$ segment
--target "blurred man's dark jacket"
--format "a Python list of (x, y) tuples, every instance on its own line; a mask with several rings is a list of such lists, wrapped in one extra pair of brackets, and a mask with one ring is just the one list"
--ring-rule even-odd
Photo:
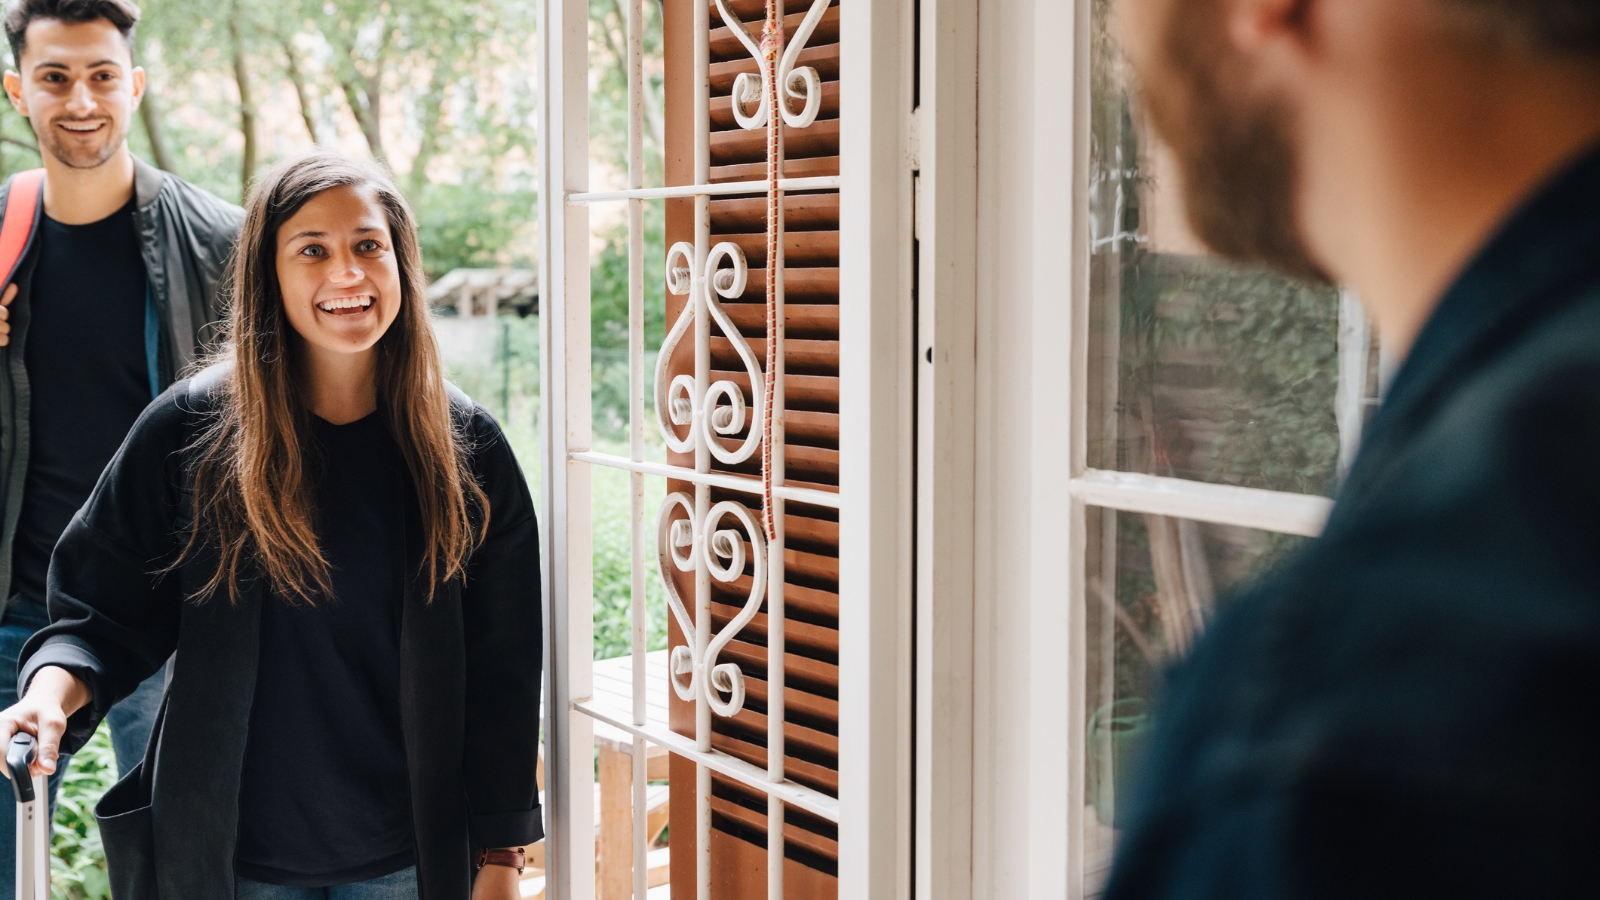
[(1193, 654), (1171, 674), (1106, 898), (1320, 898), (1533, 897), (1600, 896), (1600, 152), (1558, 175), (1511, 217), (1443, 299), (1394, 379), (1321, 537), (1226, 609)]

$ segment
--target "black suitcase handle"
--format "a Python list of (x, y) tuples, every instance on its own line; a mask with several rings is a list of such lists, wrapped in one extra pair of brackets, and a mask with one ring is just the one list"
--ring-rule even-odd
[(36, 797), (30, 767), (36, 758), (36, 740), (34, 736), (25, 732), (18, 732), (13, 738), (6, 752), (6, 764), (9, 770), (16, 801), (20, 804), (34, 801)]

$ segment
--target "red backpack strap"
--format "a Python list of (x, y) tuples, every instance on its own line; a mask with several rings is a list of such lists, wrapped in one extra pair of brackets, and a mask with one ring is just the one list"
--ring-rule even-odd
[(42, 195), (45, 178), (45, 169), (39, 168), (18, 173), (10, 179), (3, 221), (0, 226), (0, 288), (10, 285), (24, 256), (31, 245), (42, 206)]

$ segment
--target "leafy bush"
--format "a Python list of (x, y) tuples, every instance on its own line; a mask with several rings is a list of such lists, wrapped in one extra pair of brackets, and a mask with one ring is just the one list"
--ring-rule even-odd
[(107, 727), (103, 723), (91, 739), (74, 757), (63, 778), (57, 802), (52, 843), (52, 900), (108, 900), (110, 893), (105, 856), (93, 809), (103, 793), (117, 781), (117, 767)]

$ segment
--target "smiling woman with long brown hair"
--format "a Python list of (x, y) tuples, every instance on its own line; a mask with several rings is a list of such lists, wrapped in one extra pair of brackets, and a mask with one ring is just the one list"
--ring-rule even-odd
[(108, 708), (172, 656), (175, 663), (159, 721), (142, 765), (110, 791), (97, 809), (118, 900), (313, 900), (512, 900), (523, 847), (543, 836), (535, 779), (542, 639), (536, 522), (528, 489), (500, 429), (488, 415), (445, 382), (427, 308), (415, 224), (404, 200), (380, 167), (320, 152), (275, 167), (253, 188), (233, 269), (224, 348), (212, 365), (167, 392), (148, 408), (55, 550), (48, 587), (52, 623), (25, 648), (20, 679), (25, 698), (0, 715), (0, 744), (20, 729), (39, 735), (41, 773), (86, 741)]

